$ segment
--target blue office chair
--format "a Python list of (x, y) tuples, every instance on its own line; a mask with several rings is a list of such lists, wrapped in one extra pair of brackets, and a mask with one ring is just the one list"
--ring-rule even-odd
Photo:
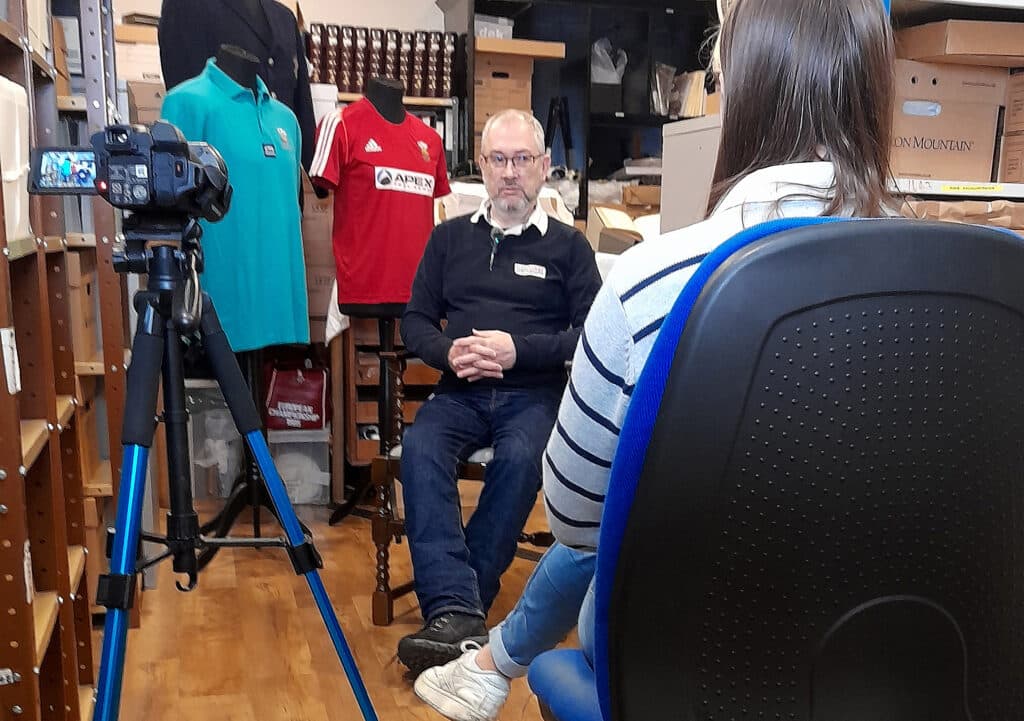
[(546, 718), (562, 721), (666, 721), (670, 719), (791, 719), (825, 721), (949, 721), (1024, 718), (1024, 303), (1024, 242), (1010, 233), (981, 227), (917, 221), (804, 219), (771, 222), (743, 232), (706, 258), (668, 316), (633, 396), (613, 467), (601, 532), (596, 588), (595, 669), (577, 651), (557, 650), (538, 657), (528, 675)]

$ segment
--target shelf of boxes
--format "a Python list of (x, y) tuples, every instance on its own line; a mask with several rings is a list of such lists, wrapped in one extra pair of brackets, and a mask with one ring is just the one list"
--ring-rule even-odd
[[(78, 300), (70, 276), (80, 259), (73, 253), (89, 253), (100, 270), (92, 299), (105, 314), (95, 347), (114, 352), (123, 343), (121, 282), (110, 266), (111, 246), (96, 247), (96, 233), (68, 233), (62, 198), (27, 195), (27, 177), (5, 177), (0, 189), (5, 221), (0, 226), (0, 329), (4, 329), (4, 388), (0, 398), (0, 505), (3, 510), (4, 542), (0, 547), (0, 602), (6, 621), (0, 625), (0, 666), (19, 680), (3, 686), (4, 708), (25, 719), (57, 718), (84, 721), (92, 717), (95, 674), (86, 576), (90, 567), (86, 518), (97, 516), (97, 493), (114, 493), (114, 469), (97, 461), (98, 448), (93, 410), (80, 404), (82, 379), (76, 375), (72, 320)], [(6, 0), (7, 16), (0, 24), (0, 125), (20, 122), (22, 131), (0, 133), (0, 162), (6, 167), (28, 167), (30, 138), (42, 144), (58, 144), (60, 113), (86, 113), (94, 126), (107, 122), (101, 96), (86, 98), (70, 95), (59, 83), (66, 78), (65, 56), (44, 0)], [(108, 35), (110, 19), (99, 0), (78, 2), (83, 43)], [(88, 47), (83, 51), (87, 76), (105, 53)], [(104, 368), (108, 386), (123, 384), (124, 367)], [(108, 224), (90, 223), (103, 238), (115, 237), (111, 210)], [(121, 409), (107, 398), (109, 422), (120, 427)]]

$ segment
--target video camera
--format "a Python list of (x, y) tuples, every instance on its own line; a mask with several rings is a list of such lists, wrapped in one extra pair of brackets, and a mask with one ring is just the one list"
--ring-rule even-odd
[(159, 121), (150, 126), (112, 125), (93, 135), (91, 141), (92, 149), (68, 147), (42, 148), (32, 151), (30, 192), (39, 195), (99, 195), (114, 207), (133, 212), (139, 225), (144, 225), (145, 216), (203, 218), (212, 222), (220, 221), (229, 209), (232, 192), (224, 159), (212, 146), (201, 142), (188, 142), (176, 127), (164, 121)]

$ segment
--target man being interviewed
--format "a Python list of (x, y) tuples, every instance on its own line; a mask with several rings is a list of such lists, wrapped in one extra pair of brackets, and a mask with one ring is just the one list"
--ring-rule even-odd
[[(536, 202), (550, 167), (541, 124), (528, 112), (508, 109), (490, 118), (483, 131), (481, 165), (488, 197), (475, 214), (448, 221), (434, 228), (417, 271), (401, 327), (407, 349), (444, 373), (435, 393), (421, 408), (402, 441), (401, 479), (416, 591), (425, 626), (399, 641), (398, 657), (414, 674), (459, 657), (463, 640), (486, 635), (484, 619), (500, 587), (500, 578), (514, 557), (518, 537), (535, 502), (541, 482), (541, 457), (552, 429), (580, 331), (601, 282), (592, 249), (580, 231), (548, 217)], [(464, 529), (456, 477), (457, 464), (477, 449), (494, 447), (478, 507)]]

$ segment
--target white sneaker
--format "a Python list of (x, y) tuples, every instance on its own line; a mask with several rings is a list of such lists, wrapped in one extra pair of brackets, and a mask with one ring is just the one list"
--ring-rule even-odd
[(441, 714), (453, 721), (495, 721), (508, 696), (510, 688), (509, 680), (496, 671), (481, 670), (475, 660), (480, 647), (474, 642), (463, 642), (464, 653), (459, 658), (444, 665), (427, 669), (415, 680), (414, 689), (417, 696)]

